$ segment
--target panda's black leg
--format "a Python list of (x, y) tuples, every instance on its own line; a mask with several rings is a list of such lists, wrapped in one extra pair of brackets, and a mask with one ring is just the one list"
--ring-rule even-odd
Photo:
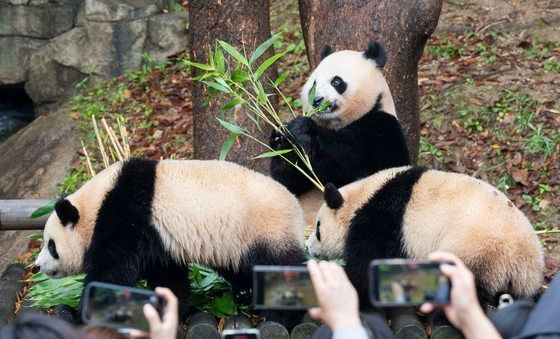
[(173, 292), (178, 299), (179, 303), (179, 311), (180, 319), (184, 319), (188, 312), (190, 296), (190, 282), (188, 276), (188, 267), (185, 265), (180, 265), (171, 260), (167, 264), (156, 267), (151, 267), (146, 272), (147, 285), (152, 289), (159, 287), (167, 287)]
[(232, 290), (234, 301), (239, 304), (246, 304), (251, 303), (252, 275), (252, 270), (242, 269), (235, 271), (229, 268), (216, 268), (217, 272), (226, 280), (230, 283)]

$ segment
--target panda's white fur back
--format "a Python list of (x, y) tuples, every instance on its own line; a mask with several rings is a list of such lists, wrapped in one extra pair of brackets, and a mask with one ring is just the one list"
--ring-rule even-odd
[(542, 248), (531, 224), (525, 215), (501, 192), (487, 183), (465, 175), (430, 170), (423, 174), (415, 186), (403, 220), (403, 234), (406, 251), (410, 257), (425, 258), (430, 253), (437, 250), (451, 252), (460, 257), (492, 295), (507, 290), (509, 282), (518, 296), (530, 296), (536, 293), (542, 282), (543, 266), (544, 261)]
[(188, 160), (188, 166), (185, 162), (164, 160), (159, 163), (157, 169), (153, 207), (153, 223), (161, 236), (164, 244), (174, 256), (184, 262), (197, 262), (211, 265), (236, 267), (246, 250), (257, 241), (272, 242), (281, 249), (284, 243), (303, 242), (304, 223), (302, 210), (296, 198), (285, 187), (264, 175), (232, 163), (220, 161), (202, 161)]

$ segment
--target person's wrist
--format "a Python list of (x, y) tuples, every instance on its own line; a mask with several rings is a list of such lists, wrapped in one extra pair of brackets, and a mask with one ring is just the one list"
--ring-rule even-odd
[(461, 321), (459, 328), (464, 334), (471, 333), (479, 328), (481, 323), (487, 320), (486, 316), (477, 303), (471, 307), (463, 313), (463, 321)]
[(356, 326), (361, 326), (361, 322), (358, 314), (352, 314), (350, 315), (346, 314), (344, 315), (338, 316), (332, 321), (331, 328), (332, 331), (335, 332), (345, 327)]

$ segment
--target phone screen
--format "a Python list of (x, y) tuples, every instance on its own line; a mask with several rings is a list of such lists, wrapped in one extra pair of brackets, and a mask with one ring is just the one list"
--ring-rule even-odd
[(262, 266), (258, 265), (253, 268), (254, 277), (253, 288), (253, 301), (255, 309), (290, 309), (294, 310), (299, 309), (307, 309), (318, 305), (307, 268), (304, 266)]
[(370, 284), (370, 295), (372, 303), (376, 306), (389, 306), (420, 305), (426, 302), (438, 304), (448, 304), (450, 299), (450, 283), (448, 278), (442, 274), (440, 267), (440, 263), (424, 261), (400, 259), (391, 259), (387, 260), (374, 260), (370, 265), (370, 272), (369, 276)]
[(227, 339), (258, 339), (257, 335), (255, 334), (228, 334), (230, 335), (226, 335), (222, 338)]
[(86, 287), (82, 308), (82, 317), (85, 323), (89, 324), (121, 329), (135, 329), (149, 333), (149, 325), (143, 313), (143, 306), (148, 303), (152, 304), (160, 314), (163, 308), (163, 300), (152, 291), (111, 284), (96, 282), (91, 282)]
[(252, 329), (243, 329), (227, 330), (223, 330), (221, 338), (224, 339), (259, 339), (261, 338), (259, 330), (251, 328)]

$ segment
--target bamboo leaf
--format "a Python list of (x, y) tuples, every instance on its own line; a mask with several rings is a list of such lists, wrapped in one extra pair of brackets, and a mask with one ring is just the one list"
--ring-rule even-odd
[(263, 86), (261, 82), (257, 82), (257, 97), (260, 104), (263, 105), (266, 103), (267, 97), (266, 93)]
[(219, 77), (218, 77), (214, 79), (215, 81), (223, 86), (229, 90), (229, 92), (232, 92), (232, 89), (231, 88), (226, 82), (223, 78)]
[(274, 86), (278, 86), (282, 83), (289, 73), (287, 70), (286, 72), (282, 73), (274, 82)]
[(231, 79), (234, 82), (238, 83), (242, 83), (248, 80), (249, 78), (248, 74), (242, 70), (238, 68), (232, 72)]
[(232, 133), (226, 140), (222, 146), (219, 156), (219, 160), (225, 160), (232, 146), (234, 141), (236, 140), (239, 135), (240, 134), (234, 133)]
[(313, 108), (313, 102), (315, 98), (316, 94), (316, 82), (314, 81), (309, 93), (308, 100), (309, 107)]
[(275, 41), (277, 41), (280, 35), (279, 34), (275, 34), (275, 35), (257, 47), (253, 53), (249, 61), (250, 65), (251, 64), (258, 58), (269, 48), (273, 45)]
[(255, 157), (253, 157), (253, 159), (257, 159), (273, 157), (288, 153), (293, 151), (293, 149), (284, 149), (286, 150), (271, 151), (263, 153)]
[(317, 112), (321, 112), (325, 110), (325, 109), (331, 105), (331, 102), (326, 100), (318, 107)]
[(216, 48), (216, 51), (214, 57), (214, 61), (216, 66), (216, 70), (221, 74), (223, 74), (225, 71), (225, 65), (223, 52), (218, 48)]
[(244, 134), (244, 130), (240, 127), (239, 126), (229, 122), (225, 121), (221, 119), (217, 118), (218, 122), (229, 131), (232, 133), (237, 134)]
[(269, 58), (262, 63), (257, 69), (255, 73), (255, 79), (257, 79), (272, 65), (280, 58), (286, 53), (284, 52), (275, 55)]
[(56, 203), (59, 199), (57, 198), (50, 201), (46, 204), (42, 206), (37, 209), (30, 215), (29, 219), (35, 219), (49, 214), (53, 212), (54, 211), (54, 207)]
[(208, 81), (201, 81), (209, 87), (224, 93), (231, 93), (231, 89), (230, 89), (227, 87), (223, 86), (223, 85), (216, 82)]
[(43, 233), (34, 233), (30, 235), (26, 238), (29, 239), (43, 240)]
[(210, 65), (206, 64), (199, 63), (188, 60), (183, 60), (183, 63), (189, 66), (197, 68), (208, 71), (212, 71), (213, 69)]
[(233, 108), (237, 105), (243, 102), (242, 101), (242, 100), (238, 98), (234, 98), (222, 106), (219, 110), (222, 111), (227, 111)]
[(219, 40), (218, 42), (223, 49), (230, 55), (238, 61), (243, 64), (247, 66), (249, 66), (249, 64), (246, 58), (242, 55), (231, 45), (224, 41)]

